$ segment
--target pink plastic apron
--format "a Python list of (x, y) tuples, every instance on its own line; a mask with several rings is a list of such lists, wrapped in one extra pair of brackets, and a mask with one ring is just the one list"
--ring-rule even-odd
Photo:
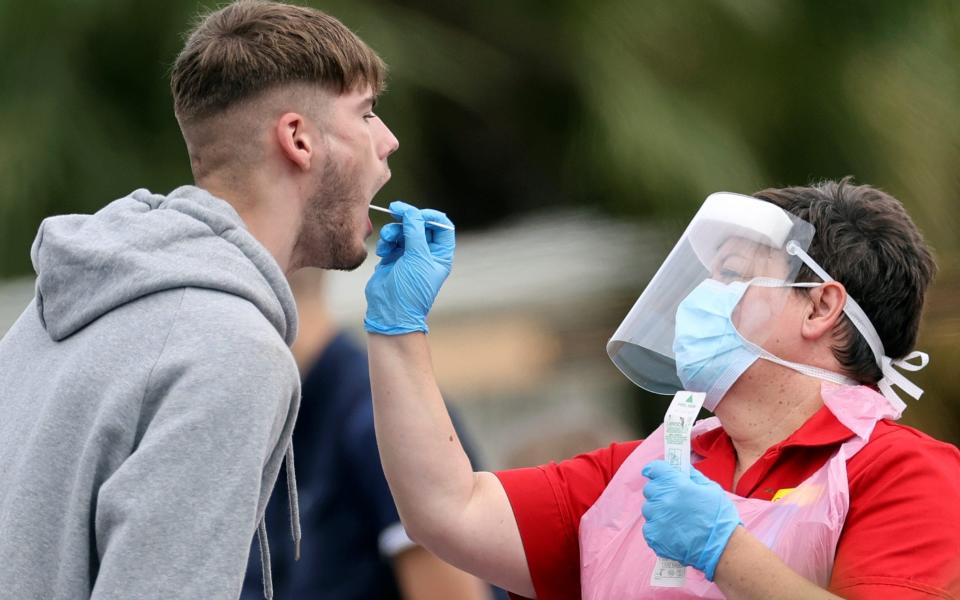
[[(825, 588), (829, 581), (838, 540), (849, 506), (849, 495), (846, 462), (866, 444), (877, 421), (884, 418), (898, 418), (899, 414), (881, 394), (866, 386), (840, 386), (824, 383), (821, 393), (825, 404), (841, 423), (854, 433), (820, 469), (778, 502), (745, 498), (729, 493), (746, 528), (772, 550), (796, 572)], [(579, 530), (582, 598), (586, 600), (642, 598), (723, 598), (719, 588), (696, 569), (687, 568), (685, 585), (680, 588), (651, 587), (650, 580), (657, 558), (643, 538), (642, 491), (647, 481), (640, 473), (643, 466), (664, 456), (662, 426), (633, 451), (616, 473), (598, 500), (582, 517)], [(699, 422), (693, 427), (692, 438), (721, 426), (719, 420), (714, 417)], [(701, 459), (694, 453), (692, 463)]]

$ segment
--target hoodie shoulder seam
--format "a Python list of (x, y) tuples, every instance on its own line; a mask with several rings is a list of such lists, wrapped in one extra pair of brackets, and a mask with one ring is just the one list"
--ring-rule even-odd
[(182, 305), (188, 288), (180, 288), (180, 297), (169, 324), (168, 330), (164, 338), (159, 351), (147, 375), (140, 401), (140, 413), (142, 413), (143, 404), (149, 392), (151, 385), (154, 373), (166, 350), (170, 338), (179, 318)]

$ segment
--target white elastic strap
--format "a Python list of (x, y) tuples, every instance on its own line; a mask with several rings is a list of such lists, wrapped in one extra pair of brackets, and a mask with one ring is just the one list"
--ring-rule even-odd
[[(854, 325), (861, 333), (867, 342), (873, 353), (876, 364), (882, 367), (882, 360), (885, 354), (882, 342), (872, 323), (857, 302), (848, 293), (846, 302), (843, 308), (844, 312)], [(836, 281), (792, 239), (786, 246), (786, 250), (789, 254), (797, 256), (824, 282)]]
[(763, 359), (799, 372), (805, 375), (841, 385), (858, 385), (860, 383), (842, 374), (812, 366), (792, 362), (780, 358), (759, 346), (740, 336), (746, 346), (753, 350), (753, 352)]
[[(916, 350), (904, 358), (895, 360), (887, 357), (881, 340), (874, 326), (858, 303), (848, 294), (843, 311), (865, 339), (872, 351), (876, 362), (881, 369), (883, 376), (877, 385), (881, 392), (899, 415), (907, 406), (892, 387), (896, 386), (916, 400), (923, 394), (923, 390), (900, 373), (895, 367), (908, 371), (915, 372), (927, 366), (930, 357), (925, 353)], [(786, 244), (786, 250), (789, 254), (797, 256), (825, 282), (836, 281), (794, 241), (792, 240)], [(916, 358), (920, 358), (919, 365), (908, 362)]]
[[(894, 360), (884, 356), (882, 369), (884, 376), (878, 383), (878, 387), (893, 405), (891, 397), (895, 398), (901, 406), (901, 412), (906, 405), (893, 390), (892, 386), (895, 385), (917, 401), (922, 396), (923, 390), (914, 383), (910, 381), (894, 367), (908, 371), (915, 372), (925, 367), (929, 361), (929, 357), (925, 352), (916, 351), (902, 359)], [(920, 357), (920, 364), (915, 364), (908, 362)]]
[(817, 275), (825, 282), (834, 280), (830, 275), (803, 250), (795, 240), (790, 240), (785, 247), (786, 251), (788, 254), (800, 257), (803, 262)]
[[(907, 371), (916, 372), (926, 367), (929, 362), (929, 356), (927, 353), (920, 351), (915, 351), (901, 359), (893, 360), (888, 359), (892, 365)], [(914, 364), (909, 362), (917, 358), (921, 359), (919, 364)]]
[(840, 385), (859, 385), (859, 382), (842, 374), (811, 366), (795, 363), (781, 359), (768, 352), (764, 351), (760, 357), (795, 370), (803, 374)]
[(759, 287), (776, 288), (790, 287), (803, 288), (813, 288), (818, 287), (823, 284), (812, 282), (801, 282), (789, 283), (781, 279), (765, 277), (756, 277), (746, 282), (746, 287), (755, 286)]
[[(841, 385), (859, 385), (859, 382), (839, 373), (782, 359), (744, 337), (737, 332), (744, 345), (759, 357), (779, 365), (792, 369), (805, 375)], [(810, 288), (818, 287), (823, 284), (812, 282), (802, 282), (790, 283), (774, 278), (758, 277), (750, 280), (746, 285), (772, 288), (783, 287)]]
[(890, 380), (886, 377), (877, 382), (877, 384), (879, 390), (896, 412), (898, 418), (906, 408), (906, 404), (896, 393), (893, 388)]
[(846, 302), (843, 311), (864, 337), (871, 349), (873, 353), (876, 363), (882, 367), (883, 359), (887, 358), (882, 343), (874, 326), (858, 303), (848, 293)]

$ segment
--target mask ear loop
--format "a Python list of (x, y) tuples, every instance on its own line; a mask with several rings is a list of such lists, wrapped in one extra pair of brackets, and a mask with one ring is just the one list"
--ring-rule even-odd
[[(929, 357), (926, 353), (915, 351), (903, 358), (894, 360), (886, 356), (882, 342), (874, 326), (858, 303), (848, 294), (843, 311), (865, 339), (871, 349), (877, 364), (881, 369), (883, 377), (877, 384), (878, 388), (897, 412), (898, 417), (907, 406), (893, 389), (894, 384), (917, 401), (922, 395), (924, 391), (893, 367), (897, 367), (912, 372), (919, 371), (929, 363)], [(786, 253), (798, 257), (825, 282), (836, 281), (806, 253), (795, 240), (790, 240), (785, 247)], [(909, 362), (920, 357), (920, 364)]]
[[(840, 385), (858, 385), (858, 382), (842, 374), (811, 366), (784, 360), (744, 337), (734, 325), (734, 329), (746, 347), (759, 357), (763, 359), (796, 371), (805, 375)], [(752, 286), (775, 288), (785, 287), (800, 288), (811, 288), (820, 287), (821, 283), (808, 282), (788, 283), (782, 280), (765, 277), (755, 277), (745, 284), (745, 288)]]

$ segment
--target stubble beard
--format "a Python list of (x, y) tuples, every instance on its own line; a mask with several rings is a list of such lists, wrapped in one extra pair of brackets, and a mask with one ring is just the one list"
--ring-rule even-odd
[(332, 160), (328, 160), (324, 167), (317, 190), (307, 203), (304, 213), (303, 221), (296, 245), (297, 252), (302, 258), (303, 266), (312, 266), (327, 269), (350, 271), (360, 266), (367, 257), (367, 250), (362, 244), (356, 245), (358, 223), (354, 211), (361, 202), (362, 190), (355, 184), (360, 178), (352, 176)]

